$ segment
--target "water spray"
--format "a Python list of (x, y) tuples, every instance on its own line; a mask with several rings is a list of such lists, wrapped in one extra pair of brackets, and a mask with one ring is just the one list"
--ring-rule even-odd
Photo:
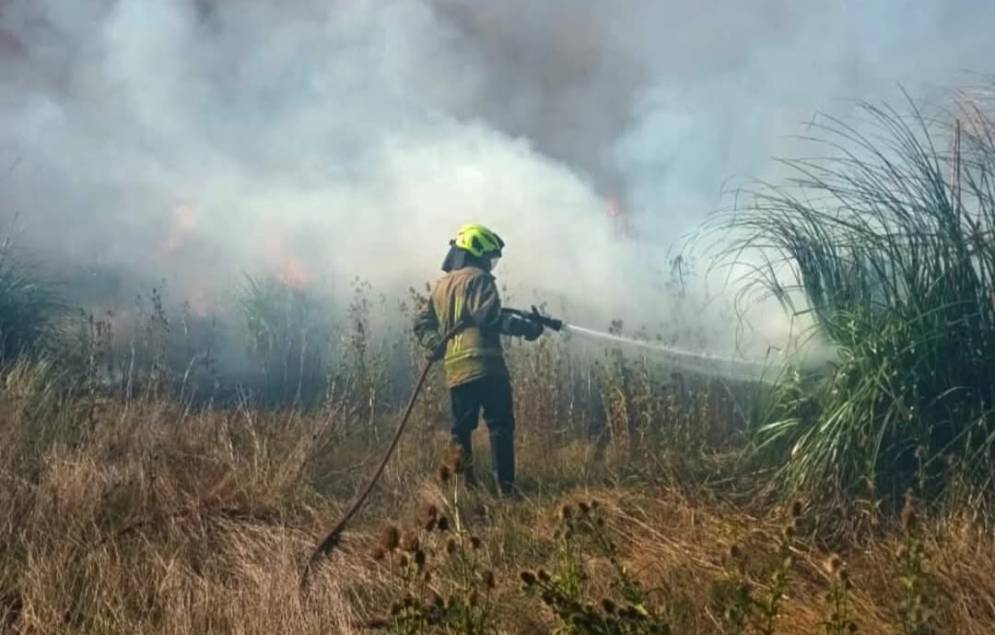
[(676, 367), (685, 370), (713, 376), (756, 381), (764, 381), (769, 371), (776, 367), (775, 361), (770, 359), (762, 360), (717, 355), (701, 351), (695, 351), (644, 340), (627, 337), (617, 334), (569, 323), (543, 314), (533, 305), (530, 311), (507, 309), (504, 310), (535, 322), (555, 331), (564, 331), (651, 352), (665, 358)]
[(676, 367), (701, 374), (756, 381), (766, 381), (770, 370), (778, 368), (774, 360), (747, 359), (729, 356), (722, 356), (700, 351), (693, 351), (660, 343), (637, 339), (572, 324), (564, 324), (563, 328), (568, 332), (581, 334), (588, 337), (648, 351), (665, 358)]

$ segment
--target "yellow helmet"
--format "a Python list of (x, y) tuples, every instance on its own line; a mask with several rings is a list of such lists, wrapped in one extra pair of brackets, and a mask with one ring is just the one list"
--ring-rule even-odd
[(478, 257), (501, 257), (501, 251), (505, 244), (503, 240), (493, 231), (479, 224), (468, 224), (459, 228), (455, 239), (450, 242), (452, 246), (462, 249)]

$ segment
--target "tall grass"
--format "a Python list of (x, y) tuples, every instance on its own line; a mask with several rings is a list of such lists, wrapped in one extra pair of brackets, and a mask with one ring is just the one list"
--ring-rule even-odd
[[(593, 461), (592, 440), (562, 438), (567, 412), (550, 421), (528, 391), (520, 391), (520, 467), (527, 500), (509, 503), (451, 481), (439, 484), (430, 474), (448, 453), (444, 428), (407, 437), (373, 500), (331, 561), (317, 572), (307, 596), (299, 595), (298, 574), (311, 547), (363, 479), (369, 447), (360, 421), (343, 411), (315, 413), (251, 409), (188, 411), (170, 398), (100, 402), (93, 416), (51, 388), (44, 370), (23, 361), (3, 377), (0, 390), (0, 503), (10, 511), (0, 523), (0, 624), (5, 632), (86, 633), (348, 633), (375, 632), (642, 633), (668, 622), (675, 633), (740, 632), (724, 627), (735, 584), (744, 587), (743, 623), (767, 623), (764, 633), (816, 633), (825, 613), (820, 597), (831, 587), (817, 567), (825, 554), (811, 541), (804, 522), (784, 526), (784, 513), (741, 509), (709, 487), (690, 496), (633, 474), (654, 469), (655, 446)], [(923, 580), (923, 601), (935, 607), (933, 620), (958, 633), (990, 633), (993, 622), (992, 537), (971, 525), (934, 526), (924, 518), (916, 537), (925, 551), (925, 573), (914, 572), (894, 555), (901, 544), (893, 537), (846, 555), (855, 576), (849, 602), (862, 633), (895, 632), (904, 595), (897, 582), (903, 573)], [(475, 605), (487, 610), (495, 629), (448, 628), (370, 631), (363, 626), (404, 616), (406, 607), (438, 607), (439, 595), (449, 616)], [(383, 525), (400, 525), (401, 546), (414, 534), (413, 553), (370, 554)], [(431, 507), (453, 521), (445, 533), (417, 531)], [(733, 581), (720, 561), (732, 540), (739, 554)], [(430, 552), (425, 576), (413, 576), (418, 547)], [(533, 571), (540, 585), (523, 593), (518, 572)], [(785, 576), (785, 592), (773, 591), (778, 576)], [(784, 547), (790, 529), (792, 550)]]
[[(194, 409), (171, 390), (65, 390), (46, 368), (26, 359), (0, 373), (0, 503), (9, 512), (0, 526), (0, 630), (7, 632), (98, 633), (359, 633), (374, 625), (389, 625), (383, 632), (636, 633), (654, 632), (713, 633), (723, 628), (730, 603), (742, 598), (742, 623), (766, 624), (756, 632), (821, 633), (822, 595), (829, 587), (812, 564), (824, 556), (802, 527), (790, 546), (781, 536), (783, 521), (754, 500), (750, 478), (732, 478), (737, 388), (669, 374), (669, 368), (613, 351), (582, 354), (573, 342), (551, 339), (508, 347), (516, 395), (519, 479), (525, 501), (503, 501), (490, 496), (488, 484), (471, 492), (453, 478), (442, 484), (429, 476), (449, 452), (444, 390), (427, 393), (379, 488), (330, 561), (315, 574), (308, 596), (299, 594), (299, 572), (312, 546), (364, 480), (383, 438), (368, 433), (372, 418), (394, 426), (394, 412), (382, 397), (399, 378), (381, 371), (380, 326), (370, 319), (363, 286), (348, 314), (355, 323), (344, 339), (350, 350), (331, 359), (345, 384), (320, 407), (261, 407), (249, 400)], [(936, 620), (963, 634), (992, 632), (991, 536), (957, 523), (954, 530), (923, 525), (924, 565), (907, 573), (930, 581), (910, 597), (936, 609)], [(851, 559), (857, 582), (847, 597), (863, 632), (892, 632), (900, 602), (893, 542), (883, 541)], [(152, 349), (182, 336), (182, 323), (167, 318), (155, 297), (139, 335)], [(404, 553), (370, 554), (377, 529), (399, 523)], [(454, 521), (445, 533), (418, 531), (419, 511), (432, 507)], [(731, 539), (741, 546), (741, 568), (729, 582), (720, 554)], [(448, 617), (485, 614), (491, 629), (457, 625)], [(408, 630), (410, 613), (433, 619), (432, 629)], [(528, 593), (519, 588), (523, 567), (541, 583)], [(603, 505), (604, 515), (590, 514), (592, 497)], [(429, 552), (428, 565), (419, 565), (418, 549)], [(486, 443), (480, 443), (478, 460), (486, 465)], [(356, 408), (356, 397), (378, 408)], [(87, 339), (85, 351), (104, 346)]]
[(261, 385), (263, 403), (312, 402), (321, 396), (328, 370), (328, 351), (331, 329), (328, 307), (312, 294), (305, 290), (294, 288), (275, 279), (246, 277), (238, 294), (237, 305), (245, 330), (248, 348), (263, 375)]
[(0, 237), (0, 361), (13, 359), (22, 354), (39, 350), (53, 331), (53, 319), (59, 307), (54, 291), (43, 279), (17, 258), (9, 239)]
[(785, 162), (795, 175), (786, 186), (761, 188), (748, 208), (729, 220), (741, 234), (735, 251), (759, 263), (750, 274), (753, 285), (778, 297), (789, 311), (810, 313), (818, 335), (836, 349), (832, 375), (816, 386), (784, 384), (756, 438), (761, 448), (787, 460), (777, 481), (793, 490), (897, 496), (909, 485), (936, 490), (950, 477), (952, 465), (980, 491), (992, 483), (995, 391), (995, 155), (990, 136), (962, 133), (959, 125), (931, 119), (911, 105), (907, 113), (888, 106), (861, 105), (865, 121), (858, 125), (835, 119), (823, 120), (817, 141), (826, 152), (821, 158)]

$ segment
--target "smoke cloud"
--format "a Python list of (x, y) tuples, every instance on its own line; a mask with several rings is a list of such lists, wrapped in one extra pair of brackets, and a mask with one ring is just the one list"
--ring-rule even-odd
[(845, 99), (895, 98), (898, 83), (918, 97), (964, 83), (965, 72), (992, 72), (990, 43), (995, 31), (995, 4), (978, 0), (883, 0), (879, 2), (718, 1), (709, 3), (619, 1), (554, 3), (457, 0), (92, 0), (0, 0), (0, 216), (17, 217), (27, 246), (70, 271), (92, 267), (150, 279), (163, 278), (199, 312), (214, 311), (241, 272), (271, 272), (292, 284), (340, 289), (356, 275), (389, 292), (434, 278), (454, 228), (472, 219), (493, 226), (510, 244), (498, 273), (526, 302), (533, 292), (594, 321), (624, 314), (650, 324), (673, 318), (666, 282), (675, 244), (722, 203), (729, 179), (777, 176), (771, 157), (795, 152), (794, 136), (817, 110), (846, 113)]

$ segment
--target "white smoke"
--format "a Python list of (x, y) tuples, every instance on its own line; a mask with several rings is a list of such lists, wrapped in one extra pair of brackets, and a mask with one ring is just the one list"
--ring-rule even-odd
[[(165, 277), (200, 310), (211, 311), (241, 272), (273, 271), (295, 284), (336, 286), (358, 275), (383, 290), (397, 291), (434, 277), (451, 233), (466, 220), (487, 223), (506, 237), (509, 247), (498, 274), (514, 288), (537, 292), (597, 322), (618, 315), (675, 329), (675, 308), (662, 283), (676, 242), (722, 203), (727, 179), (772, 176), (771, 156), (795, 150), (790, 138), (816, 110), (847, 109), (835, 99), (893, 96), (898, 82), (917, 95), (957, 84), (964, 71), (991, 71), (989, 43), (995, 32), (995, 4), (963, 0), (803, 3), (788, 1), (686, 3), (427, 0), (239, 0), (0, 0), (0, 215), (17, 215), (33, 248), (68, 267), (95, 265), (153, 278)], [(687, 314), (721, 334), (731, 332), (726, 318), (709, 318), (695, 309)], [(608, 215), (609, 198), (622, 200), (623, 220)]]

